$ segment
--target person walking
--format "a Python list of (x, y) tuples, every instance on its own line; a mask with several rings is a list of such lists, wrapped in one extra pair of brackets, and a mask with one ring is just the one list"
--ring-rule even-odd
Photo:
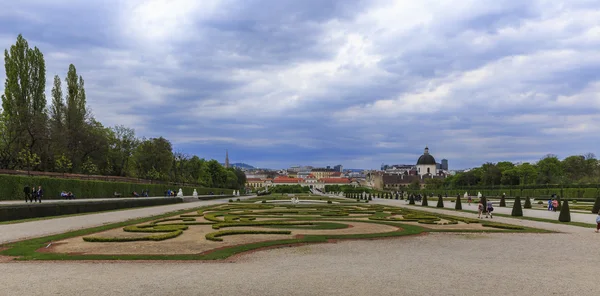
[(481, 219), (482, 214), (484, 205), (483, 204), (481, 200), (480, 200), (478, 204), (478, 219)]
[(31, 185), (30, 198), (30, 202), (32, 202), (32, 203), (36, 201), (37, 195), (37, 191), (35, 185), (33, 185), (32, 187)]
[(493, 205), (491, 201), (489, 200), (487, 202), (486, 213), (486, 217), (487, 219), (489, 213), (490, 218), (494, 218), (493, 217), (492, 213), (494, 209), (493, 210)]
[(552, 199), (549, 199), (548, 202), (548, 211), (552, 211), (553, 210)]
[(467, 200), (469, 207), (471, 205), (472, 201), (472, 197), (470, 196), (469, 195)]
[(37, 197), (37, 200), (40, 204), (41, 202), (41, 200), (43, 196), (43, 190), (41, 185), (37, 187), (39, 188), (38, 189), (36, 193)]
[(25, 199), (26, 204), (29, 198), (31, 189), (29, 189), (31, 188), (27, 185), (26, 184), (23, 190), (25, 198)]
[(558, 201), (557, 199), (553, 199), (552, 202), (552, 211), (556, 212), (556, 210), (558, 207)]
[(596, 217), (597, 229), (595, 231), (597, 234), (600, 230), (600, 210), (598, 213), (598, 216)]

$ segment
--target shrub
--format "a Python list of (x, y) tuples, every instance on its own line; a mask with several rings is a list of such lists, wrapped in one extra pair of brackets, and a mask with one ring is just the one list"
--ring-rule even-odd
[(592, 213), (596, 214), (599, 213), (600, 209), (600, 195), (598, 195), (598, 197), (596, 199), (592, 209)]
[(267, 203), (267, 201), (266, 200), (262, 200), (261, 204), (262, 203)]
[(439, 208), (444, 208), (443, 198), (440, 194), (438, 197), (438, 201), (436, 207)]
[(487, 206), (487, 200), (485, 196), (482, 196), (480, 200), (482, 202), (484, 209), (484, 213)]
[(144, 241), (160, 241), (176, 237), (182, 234), (184, 230), (177, 230), (171, 232), (162, 234), (145, 236), (143, 237), (83, 237), (83, 240), (87, 242), (121, 242)]
[(236, 201), (239, 202), (241, 201), (240, 198), (237, 198)]
[(230, 202), (230, 203), (234, 201), (231, 199), (229, 199), (228, 202)]
[(414, 197), (412, 194), (409, 198), (409, 204), (411, 205), (415, 205)]
[(455, 209), (458, 210), (462, 210), (462, 205), (460, 196), (459, 195), (456, 199)]
[(568, 200), (565, 200), (565, 201), (561, 208), (559, 216), (559, 221), (562, 222), (570, 222), (571, 220), (570, 211), (569, 207)]
[(538, 201), (537, 204), (542, 205), (543, 203), (543, 201)]
[(499, 205), (499, 207), (506, 207), (506, 203), (504, 193), (501, 197)]
[(489, 223), (482, 224), (482, 226), (487, 227), (497, 228), (501, 229), (516, 230), (524, 230), (525, 228), (521, 226), (515, 225), (506, 224), (494, 223), (491, 222)]
[(531, 202), (529, 197), (526, 197), (525, 202), (523, 207), (526, 209), (531, 209), (532, 207)]
[(518, 195), (515, 199), (513, 207), (511, 214), (511, 216), (521, 217), (523, 214), (521, 205), (520, 198)]
[(207, 240), (216, 241), (222, 241), (224, 240), (220, 237), (222, 236), (232, 235), (245, 234), (291, 234), (291, 231), (284, 230), (278, 231), (266, 231), (244, 230), (222, 230), (220, 231), (214, 232), (206, 234), (205, 237)]
[(422, 199), (422, 206), (428, 206), (428, 202), (427, 195), (424, 195)]
[(330, 200), (327, 201), (328, 204), (332, 204), (332, 201)]

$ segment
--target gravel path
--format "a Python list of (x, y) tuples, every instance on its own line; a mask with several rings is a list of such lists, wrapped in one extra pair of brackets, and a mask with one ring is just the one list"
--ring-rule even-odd
[[(570, 233), (593, 233), (594, 229), (563, 224), (540, 222), (515, 218), (509, 218), (496, 216), (492, 219), (482, 219), (498, 222), (548, 230)], [(378, 199), (370, 202), (373, 203), (407, 208), (424, 211), (471, 218), (477, 219), (477, 213), (462, 212), (451, 210), (437, 208), (434, 206), (423, 207), (419, 205), (408, 205), (405, 201), (395, 200)], [(454, 209), (453, 203), (449, 203), (448, 207)], [(468, 206), (463, 205), (463, 209), (468, 209)], [(470, 206), (476, 211), (476, 206)], [(590, 219), (587, 223), (593, 223), (590, 221), (596, 221)], [(496, 206), (494, 213), (498, 208)], [(434, 204), (438, 204), (436, 200)], [(506, 208), (499, 208), (503, 210)]]
[[(574, 295), (581, 296), (598, 294), (598, 273), (600, 262), (600, 234), (441, 234), (370, 241), (345, 241), (334, 244), (321, 244), (261, 251), (241, 256), (235, 263), (165, 262), (78, 263), (68, 262), (33, 262), (0, 264), (0, 295), (177, 295), (436, 295)], [(553, 281), (551, 276), (559, 276)]]
[[(0, 225), (0, 244), (38, 237), (61, 233), (79, 229), (87, 228), (139, 218), (167, 213), (184, 209), (216, 204), (228, 202), (228, 198), (214, 200), (189, 202), (170, 205), (141, 208), (100, 213), (50, 219), (12, 224), (8, 224)], [(252, 198), (253, 196), (240, 197), (240, 199)]]

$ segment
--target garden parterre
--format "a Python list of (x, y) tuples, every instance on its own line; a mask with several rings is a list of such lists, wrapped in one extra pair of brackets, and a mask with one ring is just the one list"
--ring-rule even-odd
[(205, 260), (224, 259), (239, 253), (268, 247), (328, 242), (344, 239), (364, 239), (387, 238), (436, 232), (546, 232), (541, 230), (512, 225), (432, 213), (383, 205), (370, 204), (362, 202), (338, 202), (347, 200), (318, 197), (323, 201), (331, 200), (337, 202), (314, 204), (270, 203), (261, 202), (276, 197), (262, 197), (243, 201), (204, 207), (193, 211), (136, 220), (9, 244), (0, 254), (23, 260), (91, 260), (114, 259), (133, 260), (137, 259), (174, 260)]

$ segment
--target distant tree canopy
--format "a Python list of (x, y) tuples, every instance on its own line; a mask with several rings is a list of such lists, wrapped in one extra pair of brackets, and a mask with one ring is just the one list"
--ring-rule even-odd
[(133, 177), (155, 180), (201, 184), (208, 187), (233, 188), (243, 188), (246, 181), (245, 174), (239, 169), (225, 168), (215, 160), (207, 160), (173, 151), (172, 143), (162, 137), (146, 139), (137, 138), (133, 129), (124, 126), (106, 127), (96, 120), (87, 105), (87, 99), (83, 77), (77, 74), (76, 68), (73, 64), (69, 65), (64, 81), (58, 74), (54, 76), (51, 94), (51, 104), (48, 109), (45, 92), (46, 80), (46, 70), (44, 56), (37, 47), (31, 48), (23, 36), (19, 34), (15, 44), (4, 52), (6, 76), (0, 116), (0, 169), (17, 169), (72, 173), (96, 174)]
[(507, 161), (495, 163), (486, 163), (479, 167), (472, 169), (467, 172), (462, 172), (444, 179), (443, 184), (433, 183), (426, 185), (432, 188), (453, 188), (471, 186), (496, 186), (503, 185), (507, 186), (530, 185), (596, 184), (600, 183), (600, 163), (593, 153), (589, 153), (585, 155), (576, 155), (567, 157), (561, 161), (556, 155), (550, 154), (545, 156), (536, 163), (524, 163), (517, 165)]

